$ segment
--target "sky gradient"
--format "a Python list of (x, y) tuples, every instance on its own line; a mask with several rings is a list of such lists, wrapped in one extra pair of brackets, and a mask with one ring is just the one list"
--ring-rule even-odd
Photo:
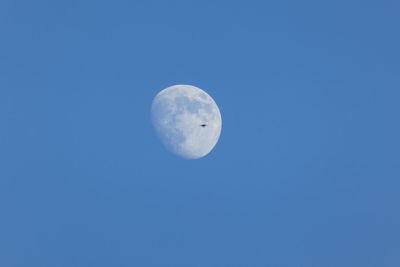
[[(154, 267), (295, 267), (400, 267), (400, 123), (400, 46), (398, 1), (292, 1), (100, 1), (20, 1), (2, 0), (0, 4), (0, 267)], [(191, 84), (203, 89), (213, 97), (221, 110), (223, 125), (220, 141), (210, 154), (199, 160), (183, 160), (166, 151), (153, 130), (150, 119), (151, 102), (158, 91), (175, 84)]]

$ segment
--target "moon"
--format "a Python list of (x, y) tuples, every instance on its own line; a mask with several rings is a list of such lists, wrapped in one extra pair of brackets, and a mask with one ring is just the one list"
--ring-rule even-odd
[(159, 137), (166, 148), (171, 152), (186, 159), (196, 159), (204, 157), (214, 148), (218, 141), (221, 133), (222, 124), (222, 120), (219, 108), (211, 96), (201, 89), (190, 85), (173, 85), (159, 92), (155, 97), (152, 103), (151, 110), (151, 119), (154, 127)]

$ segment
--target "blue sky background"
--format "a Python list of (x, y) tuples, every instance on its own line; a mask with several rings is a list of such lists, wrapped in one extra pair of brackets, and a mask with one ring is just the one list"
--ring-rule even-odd
[[(290, 1), (76, 1), (21, 1), (1, 0), (0, 5), (0, 267), (107, 267), (111, 266), (232, 267), (309, 267), (400, 266), (400, 124), (400, 72), (399, 1)], [(153, 131), (149, 117), (151, 101), (158, 91), (175, 84), (192, 84), (205, 90), (218, 102), (223, 118), (223, 129), (220, 141), (211, 154), (201, 160), (187, 161), (176, 157), (165, 150)]]

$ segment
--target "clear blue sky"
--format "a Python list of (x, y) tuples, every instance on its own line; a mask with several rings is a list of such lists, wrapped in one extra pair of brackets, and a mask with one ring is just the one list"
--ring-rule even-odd
[[(0, 267), (268, 267), (400, 267), (400, 71), (399, 2), (394, 0), (374, 1), (205, 1), (23, 1), (1, 0), (0, 5)], [(176, 157), (165, 150), (153, 131), (149, 117), (151, 101), (158, 91), (175, 84), (192, 84), (205, 90), (218, 102), (223, 118), (223, 128), (220, 141), (211, 154), (201, 160), (187, 161)]]

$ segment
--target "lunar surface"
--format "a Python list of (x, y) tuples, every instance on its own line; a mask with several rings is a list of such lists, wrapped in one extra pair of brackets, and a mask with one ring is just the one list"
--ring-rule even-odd
[(218, 141), (221, 132), (222, 122), (221, 115), (218, 107), (214, 100), (204, 91), (194, 86), (188, 85), (174, 85), (159, 92), (154, 99), (151, 108), (151, 116), (154, 127), (162, 142), (168, 150), (179, 156), (188, 159), (197, 159), (205, 156), (212, 150)]

